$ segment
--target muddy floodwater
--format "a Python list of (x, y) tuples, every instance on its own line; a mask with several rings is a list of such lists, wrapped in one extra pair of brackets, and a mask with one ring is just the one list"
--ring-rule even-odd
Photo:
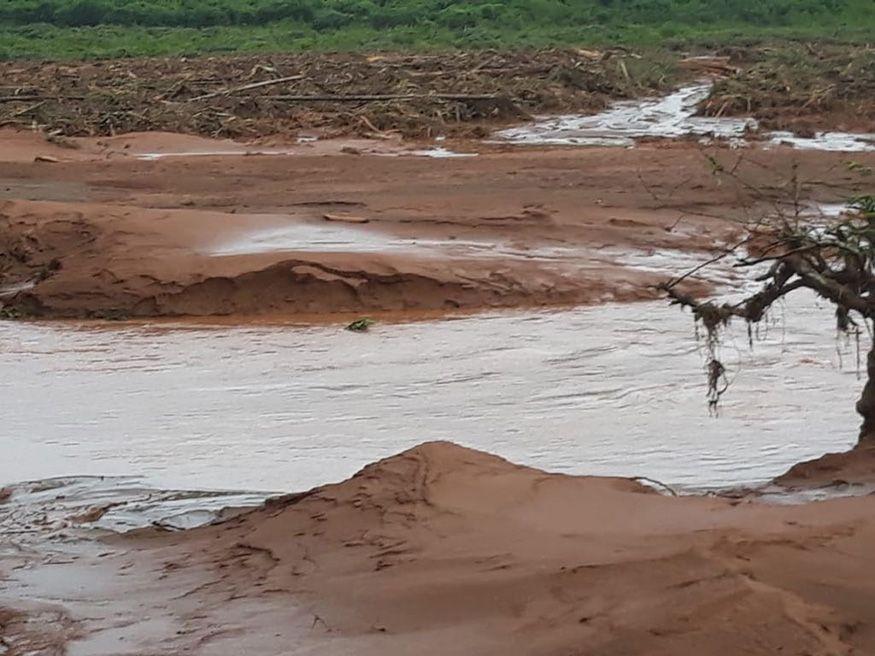
[(367, 463), (423, 441), (447, 439), (550, 470), (582, 474), (645, 475), (688, 487), (744, 484), (767, 480), (795, 462), (847, 447), (855, 434), (856, 418), (850, 410), (859, 387), (854, 346), (837, 341), (830, 309), (801, 296), (749, 351), (746, 331), (738, 326), (723, 348), (733, 380), (718, 417), (708, 416), (702, 358), (689, 315), (660, 303), (624, 304), (544, 313), (509, 313), (376, 327), (360, 335), (336, 325), (309, 327), (280, 326), (92, 325), (13, 322), (0, 323), (0, 394), (5, 401), (0, 446), (9, 457), (0, 460), (0, 483), (73, 475), (124, 475), (166, 489), (298, 490), (346, 477)]

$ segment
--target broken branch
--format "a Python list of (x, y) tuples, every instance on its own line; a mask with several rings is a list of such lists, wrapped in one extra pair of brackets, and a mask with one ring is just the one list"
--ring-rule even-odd
[(290, 76), (254, 83), (206, 94), (189, 99), (189, 102), (194, 102), (226, 95), (230, 95), (244, 91), (305, 79), (305, 75), (299, 75)]

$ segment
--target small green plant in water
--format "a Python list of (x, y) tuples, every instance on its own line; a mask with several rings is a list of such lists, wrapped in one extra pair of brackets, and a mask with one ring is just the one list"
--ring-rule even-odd
[(865, 219), (870, 220), (875, 219), (875, 195), (862, 195), (851, 199), (848, 205), (853, 209), (858, 211)]
[(376, 323), (373, 319), (369, 318), (361, 318), (354, 321), (347, 325), (346, 329), (353, 332), (364, 332), (368, 331), (370, 327)]
[(4, 306), (0, 308), (0, 320), (14, 320), (23, 318), (23, 313), (18, 308), (11, 306)]
[(108, 321), (125, 321), (130, 319), (130, 315), (125, 311), (121, 309), (109, 308), (111, 309), (105, 309), (94, 311), (91, 316), (96, 319)]
[(866, 166), (856, 161), (849, 161), (845, 163), (845, 164), (848, 171), (860, 174), (862, 176), (868, 176), (872, 175), (873, 171), (871, 167)]

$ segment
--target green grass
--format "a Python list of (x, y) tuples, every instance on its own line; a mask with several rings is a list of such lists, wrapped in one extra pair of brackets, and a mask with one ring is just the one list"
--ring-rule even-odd
[(122, 0), (4, 0), (0, 7), (0, 58), (45, 58), (56, 59), (216, 53), (378, 50), (434, 50), (457, 48), (513, 48), (558, 46), (653, 45), (685, 46), (759, 42), (774, 39), (813, 39), (852, 43), (870, 41), (875, 33), (875, 2), (869, 0), (502, 0)]

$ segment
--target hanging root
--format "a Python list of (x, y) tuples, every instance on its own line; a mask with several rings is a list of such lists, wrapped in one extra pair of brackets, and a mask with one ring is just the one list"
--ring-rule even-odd
[(703, 316), (703, 312), (696, 312), (697, 318), (701, 320), (705, 330), (705, 348), (707, 356), (707, 361), (705, 367), (707, 378), (708, 390), (707, 395), (709, 412), (716, 415), (721, 397), (727, 390), (729, 385), (725, 367), (718, 357), (718, 350), (720, 343), (720, 330), (724, 328), (729, 319), (721, 316), (719, 312), (709, 312)]
[(717, 414), (719, 402), (721, 397), (729, 387), (729, 383), (724, 365), (712, 355), (707, 365), (708, 389), (708, 404), (710, 413)]
[[(727, 391), (729, 384), (725, 367), (719, 359), (717, 355), (720, 343), (720, 333), (728, 324), (733, 316), (737, 316), (730, 306), (717, 304), (709, 302), (699, 302), (670, 285), (665, 285), (660, 288), (667, 293), (672, 303), (690, 308), (693, 314), (696, 326), (696, 332), (697, 340), (701, 335), (699, 328), (700, 324), (704, 329), (704, 343), (707, 359), (705, 367), (708, 384), (708, 391), (707, 396), (709, 411), (713, 414), (717, 414), (720, 398)], [(752, 321), (748, 321), (749, 338), (752, 339), (751, 328)]]

